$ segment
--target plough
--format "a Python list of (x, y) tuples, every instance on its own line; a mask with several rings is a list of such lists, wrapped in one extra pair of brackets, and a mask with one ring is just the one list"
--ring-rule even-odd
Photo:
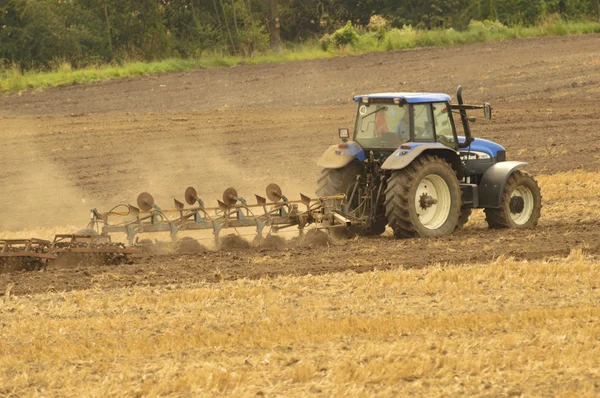
[[(223, 231), (232, 230), (239, 236), (238, 228), (250, 227), (255, 229), (256, 235), (254, 242), (259, 244), (265, 237), (291, 227), (298, 227), (299, 235), (303, 236), (307, 225), (316, 224), (316, 229), (341, 227), (346, 228), (357, 222), (344, 215), (344, 195), (325, 196), (314, 199), (302, 194), (299, 200), (289, 200), (277, 184), (268, 184), (265, 197), (255, 194), (256, 204), (250, 204), (233, 188), (226, 189), (217, 207), (206, 207), (195, 188), (189, 187), (185, 190), (184, 199), (188, 206), (174, 198), (174, 209), (163, 209), (156, 204), (152, 195), (144, 191), (137, 197), (137, 206), (122, 204), (105, 213), (93, 208), (87, 228), (75, 234), (57, 234), (52, 242), (38, 239), (0, 240), (0, 272), (8, 272), (21, 269), (28, 270), (40, 270), (55, 262), (62, 265), (83, 264), (87, 265), (120, 264), (129, 262), (131, 258), (148, 254), (147, 241), (139, 241), (140, 234), (167, 232), (174, 242), (179, 231), (212, 231), (215, 248), (221, 247), (221, 235)], [(113, 234), (124, 234), (127, 244), (112, 241)]]
[[(313, 199), (300, 193), (300, 200), (289, 200), (277, 184), (268, 184), (265, 197), (255, 194), (256, 204), (250, 204), (232, 188), (225, 189), (222, 200), (218, 200), (218, 207), (206, 207), (203, 200), (198, 196), (195, 188), (189, 186), (184, 193), (185, 202), (191, 207), (186, 208), (183, 202), (174, 199), (174, 209), (164, 210), (156, 204), (152, 195), (146, 192), (141, 193), (137, 199), (137, 206), (125, 204), (116, 207), (125, 207), (124, 211), (113, 211), (102, 213), (96, 209), (91, 210), (91, 220), (87, 228), (97, 231), (100, 236), (108, 236), (115, 233), (125, 233), (129, 247), (135, 247), (136, 237), (140, 234), (159, 232), (168, 232), (173, 240), (180, 231), (210, 230), (213, 234), (215, 247), (219, 247), (221, 231), (252, 226), (256, 231), (256, 240), (260, 241), (264, 231), (268, 229), (267, 235), (291, 227), (297, 227), (301, 237), (306, 226), (314, 224), (349, 226), (352, 222), (343, 216), (342, 209), (343, 195), (330, 196)], [(125, 220), (115, 223), (111, 222), (116, 216)]]

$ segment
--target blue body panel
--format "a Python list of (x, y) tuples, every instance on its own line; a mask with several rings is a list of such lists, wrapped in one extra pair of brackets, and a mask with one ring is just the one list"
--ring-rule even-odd
[[(505, 150), (505, 148), (498, 144), (494, 142), (483, 139), (477, 138), (471, 143), (470, 150), (475, 151), (482, 152), (487, 154), (493, 158), (497, 157), (498, 150), (499, 151)], [(440, 143), (434, 142), (408, 142), (401, 145), (405, 147), (410, 145), (410, 149), (398, 148), (391, 156), (403, 156), (407, 154), (417, 147), (424, 145), (437, 145), (444, 148), (444, 145)], [(460, 142), (464, 142), (466, 137), (458, 137)], [(469, 150), (465, 148), (460, 150), (465, 152)]]
[(348, 146), (348, 148), (339, 148), (339, 146), (338, 145), (339, 156), (356, 156), (357, 159), (362, 162), (366, 160), (366, 155), (363, 149), (358, 143), (352, 141), (348, 141), (350, 142), (347, 142)]
[[(470, 146), (470, 150), (473, 151), (483, 152), (487, 154), (492, 158), (496, 158), (498, 151), (506, 150), (503, 146), (491, 141), (479, 138), (475, 138), (473, 142), (472, 142)], [(459, 136), (458, 138), (459, 142), (465, 142), (465, 137)], [(465, 152), (469, 150), (466, 148), (461, 150), (461, 152)]]
[(415, 103), (447, 102), (451, 100), (451, 97), (446, 94), (438, 93), (412, 93), (398, 92), (396, 93), (379, 93), (363, 95), (358, 95), (353, 98), (354, 102), (360, 102), (363, 97), (374, 99), (390, 99), (399, 98), (404, 100), (408, 103), (414, 104)]
[(345, 166), (357, 158), (361, 162), (366, 160), (366, 155), (362, 147), (357, 143), (353, 141), (350, 141), (345, 143), (332, 145), (326, 150), (318, 161), (318, 166), (324, 168), (330, 168), (337, 169)]

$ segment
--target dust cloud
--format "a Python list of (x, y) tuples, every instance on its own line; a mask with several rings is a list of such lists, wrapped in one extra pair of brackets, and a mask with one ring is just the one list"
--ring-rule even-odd
[[(150, 163), (141, 158), (133, 161), (143, 166), (140, 177), (128, 190), (132, 195), (129, 203), (134, 203), (138, 193), (148, 192), (154, 196), (155, 204), (164, 209), (173, 207), (173, 198), (183, 202), (185, 189), (189, 186), (193, 186), (207, 207), (217, 207), (217, 200), (222, 200), (224, 190), (232, 186), (250, 205), (255, 203), (255, 194), (266, 196), (266, 185), (274, 182), (280, 185), (284, 194), (291, 200), (298, 199), (301, 192), (309, 196), (314, 196), (315, 182), (298, 183), (295, 177), (281, 172), (276, 161), (262, 161), (263, 165), (245, 167), (236, 157), (236, 153), (200, 143), (191, 143), (189, 148), (177, 149), (171, 148), (167, 145), (159, 145), (145, 150), (145, 156), (152, 158)], [(254, 159), (254, 163), (260, 163)]]
[[(34, 146), (29, 145), (16, 151), (5, 151), (3, 165), (11, 165), (3, 168), (3, 188), (0, 192), (0, 231), (13, 231), (25, 229), (55, 227), (59, 225), (79, 225), (81, 229), (87, 225), (89, 211), (92, 206), (82, 191), (69, 181), (69, 177), (67, 173), (51, 161), (46, 159)], [(64, 232), (73, 232), (71, 227)]]

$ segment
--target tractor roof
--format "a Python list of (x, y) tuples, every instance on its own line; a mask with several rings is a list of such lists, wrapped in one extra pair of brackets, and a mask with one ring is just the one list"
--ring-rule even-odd
[(363, 95), (358, 95), (354, 97), (354, 102), (360, 102), (363, 97), (366, 97), (372, 99), (390, 99), (397, 98), (404, 99), (408, 103), (418, 103), (441, 102), (450, 101), (451, 97), (445, 94), (439, 93), (414, 93), (398, 92), (396, 93), (379, 93)]

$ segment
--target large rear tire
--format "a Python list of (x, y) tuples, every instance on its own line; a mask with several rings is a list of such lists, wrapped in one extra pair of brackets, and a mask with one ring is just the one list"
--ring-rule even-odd
[(528, 173), (524, 171), (518, 170), (511, 174), (506, 183), (503, 191), (500, 208), (486, 208), (484, 211), (489, 228), (495, 229), (506, 228), (515, 228), (519, 229), (534, 228), (537, 224), (541, 214), (542, 202), (541, 192), (536, 180)]
[[(316, 192), (319, 197), (332, 196), (343, 194), (349, 196), (352, 192), (357, 177), (363, 173), (364, 167), (360, 162), (355, 161), (343, 167), (336, 169), (323, 169), (318, 180), (318, 187)], [(370, 230), (354, 227), (347, 228), (335, 227), (329, 228), (329, 232), (332, 237), (339, 238), (351, 238), (357, 235), (366, 236), (380, 235), (384, 232), (388, 220), (382, 219), (374, 222)]]
[(447, 235), (453, 232), (458, 224), (462, 203), (460, 185), (455, 172), (449, 164), (439, 157), (428, 155), (421, 155), (405, 168), (393, 172), (388, 182), (385, 205), (388, 222), (397, 238), (430, 237)]

